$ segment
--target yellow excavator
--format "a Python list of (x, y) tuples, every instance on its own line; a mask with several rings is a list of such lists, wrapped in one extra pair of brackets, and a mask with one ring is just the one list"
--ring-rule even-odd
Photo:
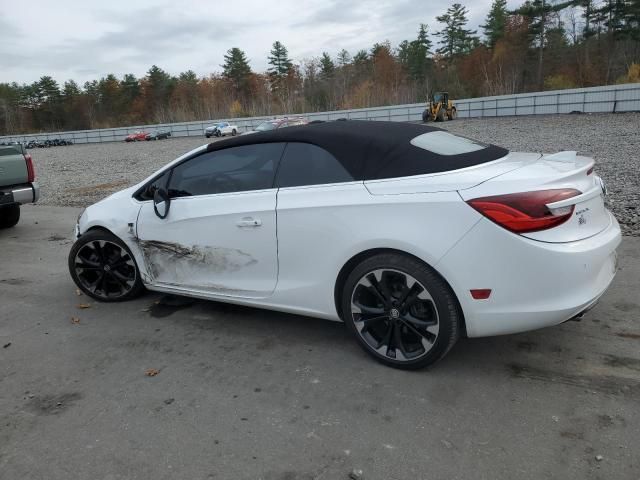
[(452, 120), (456, 118), (456, 108), (450, 98), (448, 92), (435, 92), (430, 96), (428, 104), (422, 115), (423, 122)]

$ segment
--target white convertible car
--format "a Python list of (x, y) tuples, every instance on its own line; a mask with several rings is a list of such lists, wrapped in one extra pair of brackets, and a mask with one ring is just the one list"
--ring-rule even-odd
[(88, 296), (105, 301), (129, 300), (145, 289), (344, 321), (364, 350), (383, 363), (400, 368), (420, 368), (441, 359), (461, 335), (472, 337), (506, 334), (555, 325), (582, 315), (603, 295), (616, 273), (616, 250), (621, 238), (618, 222), (604, 206), (605, 186), (594, 172), (594, 161), (567, 151), (555, 154), (515, 153), (422, 125), (384, 122), (348, 121), (321, 123), (241, 136), (200, 147), (178, 158), (136, 186), (123, 190), (87, 208), (78, 219), (75, 243), (69, 255), (69, 268), (74, 281)]

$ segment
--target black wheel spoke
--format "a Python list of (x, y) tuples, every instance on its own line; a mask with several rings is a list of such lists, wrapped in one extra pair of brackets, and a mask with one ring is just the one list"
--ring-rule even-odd
[(380, 348), (383, 346), (387, 346), (387, 355), (391, 344), (391, 340), (393, 336), (396, 326), (394, 322), (391, 322), (387, 331), (384, 337), (380, 342), (378, 348)]
[(115, 272), (111, 271), (112, 272), (108, 272), (109, 277), (115, 280), (122, 288), (122, 290), (127, 290), (129, 286), (128, 285), (126, 281), (126, 277), (124, 277), (120, 275)]
[(102, 266), (99, 262), (91, 260), (81, 256), (79, 254), (76, 260), (76, 265), (78, 265), (77, 260), (78, 262), (79, 259), (82, 264), (83, 268), (91, 267), (96, 268), (102, 268)]
[(97, 278), (91, 283), (88, 285), (90, 290), (95, 293), (98, 288), (101, 284), (104, 278), (104, 272), (100, 271)]
[(380, 307), (373, 307), (365, 305), (360, 302), (354, 302), (354, 306), (360, 309), (361, 313), (364, 315), (381, 315), (385, 314), (385, 309)]
[(416, 318), (409, 314), (406, 314), (401, 317), (401, 319), (418, 327), (425, 328), (437, 325), (437, 320), (433, 320), (427, 321), (419, 319)]
[(425, 339), (431, 343), (435, 340), (435, 335), (427, 331), (422, 332), (416, 328), (410, 323), (406, 321), (403, 320), (403, 323), (407, 329), (411, 331), (413, 333), (420, 338), (424, 338)]
[(112, 269), (115, 269), (125, 265), (127, 265), (130, 260), (130, 259), (127, 254), (126, 259), (125, 257), (121, 257), (121, 259), (115, 262), (109, 264)]
[(418, 298), (419, 294), (424, 290), (417, 282), (412, 285), (412, 287), (407, 290), (399, 302), (400, 306), (403, 311), (408, 311)]
[(408, 357), (407, 353), (402, 336), (401, 325), (396, 323), (394, 327), (393, 340), (393, 345), (397, 351), (399, 349), (402, 353), (404, 357)]
[(96, 266), (95, 266), (88, 264), (80, 263), (76, 263), (75, 266), (76, 269), (91, 270), (102, 270), (102, 267), (98, 265)]
[(366, 277), (371, 285), (370, 291), (372, 291), (377, 298), (385, 305), (389, 304), (388, 303), (388, 298), (383, 292), (380, 284), (373, 273), (371, 273)]
[(100, 261), (104, 266), (105, 260), (104, 253), (99, 241), (95, 241), (91, 243), (96, 253), (100, 259)]
[(363, 322), (365, 326), (367, 326), (381, 321), (388, 320), (388, 315), (385, 314), (385, 315), (362, 318), (362, 317), (358, 320), (356, 321)]

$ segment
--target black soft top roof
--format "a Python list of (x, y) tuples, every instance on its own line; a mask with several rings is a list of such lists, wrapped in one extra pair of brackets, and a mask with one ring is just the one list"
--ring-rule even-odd
[(421, 134), (442, 130), (436, 127), (398, 122), (346, 120), (290, 127), (235, 137), (209, 144), (208, 150), (213, 151), (233, 146), (278, 142), (300, 142), (314, 144), (326, 150), (339, 160), (356, 180), (368, 180), (416, 175), (448, 171), (485, 163), (503, 157), (509, 152), (505, 149), (491, 144), (482, 150), (456, 155), (440, 155), (412, 145), (410, 141)]

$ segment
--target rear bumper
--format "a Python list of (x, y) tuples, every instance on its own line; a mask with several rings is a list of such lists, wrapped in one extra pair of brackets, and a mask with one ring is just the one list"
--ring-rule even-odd
[(35, 203), (38, 201), (40, 194), (39, 184), (36, 182), (32, 182), (34, 183), (17, 185), (5, 188), (0, 188), (0, 205), (16, 203), (20, 204)]
[[(436, 267), (449, 282), (457, 295), (464, 313), (468, 336), (475, 337), (516, 333), (556, 325), (572, 318), (594, 305), (607, 289), (614, 278), (617, 267), (616, 249), (621, 240), (620, 228), (614, 217), (610, 214), (610, 223), (606, 229), (590, 238), (568, 243), (547, 243), (528, 239), (509, 232), (484, 219), (480, 222), (439, 261)], [(490, 288), (492, 292), (490, 298), (485, 300), (474, 300), (470, 294), (470, 289)]]

